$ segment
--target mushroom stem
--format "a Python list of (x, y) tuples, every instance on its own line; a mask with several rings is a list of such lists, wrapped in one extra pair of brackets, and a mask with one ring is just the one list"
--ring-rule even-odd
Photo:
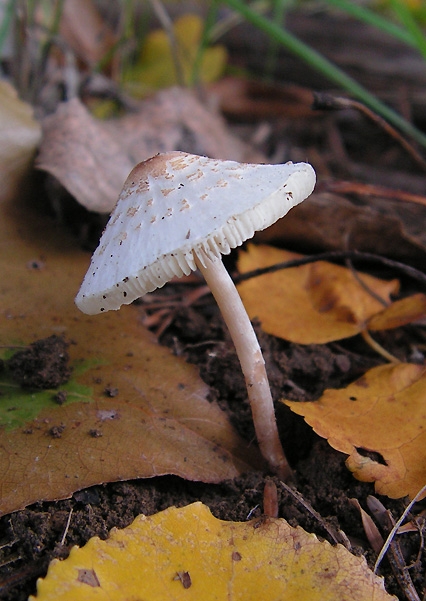
[(273, 470), (284, 480), (288, 480), (292, 472), (284, 453), (278, 433), (273, 402), (263, 357), (257, 337), (238, 292), (231, 278), (223, 264), (221, 258), (210, 258), (203, 254), (203, 265), (200, 259), (194, 255), (197, 266), (202, 273), (218, 305), (233, 340), (245, 379), (250, 403), (255, 430), (261, 453), (268, 462)]

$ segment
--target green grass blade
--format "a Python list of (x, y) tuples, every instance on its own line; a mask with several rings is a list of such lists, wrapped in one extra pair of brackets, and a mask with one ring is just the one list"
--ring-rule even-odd
[(14, 17), (16, 0), (9, 0), (8, 4), (4, 7), (3, 19), (0, 26), (0, 56), (2, 51), (4, 44), (10, 31), (13, 15)]
[(389, 20), (361, 5), (348, 0), (324, 0), (330, 5), (340, 9), (351, 16), (388, 34), (408, 45), (416, 47), (416, 42), (411, 32), (406, 29), (402, 28)]
[(395, 13), (412, 38), (416, 47), (426, 61), (426, 38), (423, 32), (416, 22), (410, 10), (404, 3), (399, 0), (391, 0), (391, 5)]
[(426, 134), (420, 131), (400, 115), (377, 98), (333, 63), (292, 34), (256, 12), (242, 0), (225, 0), (226, 5), (233, 9), (248, 21), (281, 44), (313, 68), (324, 75), (330, 80), (357, 98), (374, 111), (380, 115), (405, 134), (410, 136), (419, 143), (426, 147)]

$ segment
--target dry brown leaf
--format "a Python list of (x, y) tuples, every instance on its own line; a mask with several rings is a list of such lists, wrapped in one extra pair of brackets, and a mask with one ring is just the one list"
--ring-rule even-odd
[(81, 549), (74, 547), (66, 561), (53, 560), (46, 578), (38, 580), (38, 597), (29, 597), (33, 601), (75, 601), (141, 599), (148, 601), (221, 601), (227, 599), (234, 601), (257, 601), (262, 598), (272, 601), (390, 601), (395, 598), (386, 593), (382, 580), (369, 569), (364, 557), (355, 557), (341, 545), (333, 547), (327, 542), (320, 542), (314, 534), (309, 534), (299, 527), (293, 528), (285, 520), (270, 518), (242, 523), (222, 521), (215, 518), (206, 506), (198, 502), (183, 508), (171, 508), (150, 517), (140, 516), (125, 530), (113, 529), (106, 542), (94, 537)]
[(124, 182), (132, 168), (139, 162), (163, 151), (178, 150), (219, 158), (255, 162), (263, 161), (263, 157), (230, 133), (221, 117), (201, 103), (193, 91), (172, 87), (141, 103), (139, 111), (114, 120), (102, 121), (95, 119), (77, 98), (60, 105), (56, 113), (43, 120), (43, 136), (37, 166), (54, 176), (86, 209), (108, 214), (115, 204)]
[(7, 81), (0, 81), (0, 179), (1, 183), (0, 202), (10, 198), (17, 192), (32, 163), (36, 149), (41, 137), (41, 129), (39, 123), (34, 119), (32, 107), (19, 99), (16, 91)]
[(0, 513), (11, 512), (37, 500), (64, 498), (81, 488), (102, 482), (174, 473), (187, 479), (219, 482), (261, 465), (258, 454), (238, 437), (217, 405), (206, 400), (208, 389), (199, 377), (197, 370), (158, 345), (141, 324), (138, 310), (135, 306), (95, 317), (85, 316), (76, 309), (73, 300), (89, 261), (89, 256), (75, 248), (74, 241), (52, 223), (27, 207), (3, 204), (0, 222), (0, 258), (2, 277), (0, 284), (2, 345), (24, 345), (53, 334), (65, 336), (70, 343), (69, 352), (73, 370), (69, 382), (60, 388), (65, 392), (65, 402), (60, 407), (54, 400), (56, 390), (23, 390), (8, 377), (7, 370), (1, 373), (0, 436)]
[(311, 197), (290, 211), (285, 220), (281, 220), (271, 227), (255, 236), (261, 242), (294, 245), (303, 243), (304, 248), (327, 250), (341, 250), (356, 249), (360, 251), (370, 252), (401, 261), (422, 266), (426, 260), (426, 232), (424, 225), (426, 218), (426, 207), (379, 198), (368, 198), (352, 200), (342, 195), (320, 192), (318, 188)]
[(114, 35), (107, 22), (100, 14), (92, 0), (66, 0), (63, 4), (60, 26), (60, 33), (66, 42), (72, 49), (74, 53), (88, 65), (94, 66), (103, 59), (112, 48), (116, 40)]
[[(318, 401), (303, 403), (284, 401), (292, 410), (303, 417), (307, 423), (334, 448), (349, 455), (346, 464), (358, 479), (369, 482), (374, 481), (377, 492), (395, 498), (409, 495), (412, 499), (426, 483), (426, 369), (423, 365), (407, 364), (381, 366), (374, 368), (344, 389), (328, 389)], [(368, 456), (363, 450), (379, 453), (384, 461), (378, 461)]]
[(128, 153), (126, 145), (120, 137), (115, 137), (109, 129), (105, 128), (102, 122), (93, 118), (81, 102), (76, 98), (66, 103), (60, 104), (56, 112), (42, 120), (43, 136), (37, 161), (38, 168), (45, 170), (59, 180), (72, 196), (91, 211), (108, 213), (114, 205), (124, 181), (137, 160)]
[[(283, 270), (251, 279), (237, 286), (251, 318), (259, 318), (265, 331), (279, 337), (301, 344), (324, 343), (352, 336), (363, 330), (368, 319), (383, 309), (383, 305), (362, 287), (349, 269), (323, 261)], [(240, 252), (238, 266), (241, 273), (298, 258), (302, 256), (265, 245), (249, 245), (246, 252)], [(398, 282), (394, 280), (388, 282), (363, 274), (362, 279), (368, 287), (388, 302), (389, 295), (398, 291)]]
[(300, 118), (307, 119), (318, 118), (318, 114), (312, 110), (313, 97), (311, 88), (305, 88), (292, 84), (280, 84), (239, 77), (229, 76), (221, 78), (207, 87), (217, 98), (221, 109), (229, 117), (247, 120), (261, 119), (262, 120), (280, 117), (289, 118)]

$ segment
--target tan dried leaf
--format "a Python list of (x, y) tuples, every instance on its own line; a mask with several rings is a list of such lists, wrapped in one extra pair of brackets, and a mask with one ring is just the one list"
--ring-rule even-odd
[(230, 133), (221, 117), (206, 107), (190, 89), (170, 88), (141, 103), (139, 111), (114, 120), (102, 121), (95, 119), (77, 98), (60, 105), (56, 113), (45, 118), (43, 122), (43, 136), (37, 166), (57, 178), (76, 200), (91, 211), (109, 213), (114, 206), (124, 182), (132, 168), (139, 162), (166, 150), (181, 150), (196, 154), (239, 161), (261, 162), (263, 157)]

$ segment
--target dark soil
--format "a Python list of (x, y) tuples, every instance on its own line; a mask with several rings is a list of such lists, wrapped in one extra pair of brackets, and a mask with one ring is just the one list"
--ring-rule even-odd
[[(262, 515), (264, 483), (271, 477), (262, 473), (254, 473), (217, 485), (189, 482), (172, 476), (100, 485), (76, 492), (71, 499), (55, 502), (38, 503), (0, 519), (0, 598), (5, 601), (22, 601), (36, 592), (36, 579), (45, 575), (50, 560), (55, 557), (65, 558), (73, 545), (84, 545), (94, 534), (105, 540), (111, 527), (125, 528), (140, 513), (153, 514), (172, 505), (181, 506), (200, 500), (210, 507), (214, 515), (220, 519), (242, 521)], [(318, 438), (301, 418), (279, 404), (277, 414), (286, 452), (295, 471), (292, 485), (302, 496), (302, 502), (277, 480), (279, 516), (333, 543), (337, 540), (348, 542), (353, 553), (364, 554), (372, 566), (375, 556), (366, 537), (358, 510), (349, 501), (354, 497), (367, 510), (366, 497), (374, 494), (374, 485), (356, 481), (345, 466), (345, 455), (335, 451), (323, 440)], [(236, 356), (211, 297), (205, 297), (199, 306), (178, 310), (170, 327), (165, 331), (162, 341), (172, 347), (176, 353), (199, 366), (201, 377), (211, 386), (211, 395), (229, 415), (236, 429), (248, 440), (255, 439), (243, 381)], [(325, 388), (343, 386), (381, 361), (360, 340), (354, 339), (344, 345), (339, 344), (302, 346), (291, 344), (265, 334), (257, 324), (257, 330), (265, 355), (274, 398), (284, 397), (297, 400), (311, 400), (317, 398)], [(424, 551), (419, 555), (422, 542), (419, 534), (414, 532), (399, 537), (405, 565), (413, 565), (410, 574), (418, 591), (423, 591), (426, 560)], [(404, 599), (404, 593), (386, 559), (382, 566), (388, 591)], [(391, 351), (393, 343), (408, 350), (411, 342), (408, 332), (396, 331), (386, 336), (385, 344)], [(395, 501), (384, 497), (380, 499), (396, 519), (405, 507), (403, 500)], [(35, 365), (32, 353), (21, 354), (21, 359), (28, 356), (28, 365)], [(58, 379), (64, 376), (58, 361)], [(170, 287), (170, 292), (178, 292), (182, 287)]]
[(39, 389), (46, 389), (55, 388), (67, 382), (71, 373), (71, 369), (68, 364), (69, 359), (69, 355), (67, 350), (68, 344), (63, 337), (53, 335), (45, 339), (38, 340), (33, 343), (26, 349), (17, 352), (5, 363), (12, 377), (24, 388)]

